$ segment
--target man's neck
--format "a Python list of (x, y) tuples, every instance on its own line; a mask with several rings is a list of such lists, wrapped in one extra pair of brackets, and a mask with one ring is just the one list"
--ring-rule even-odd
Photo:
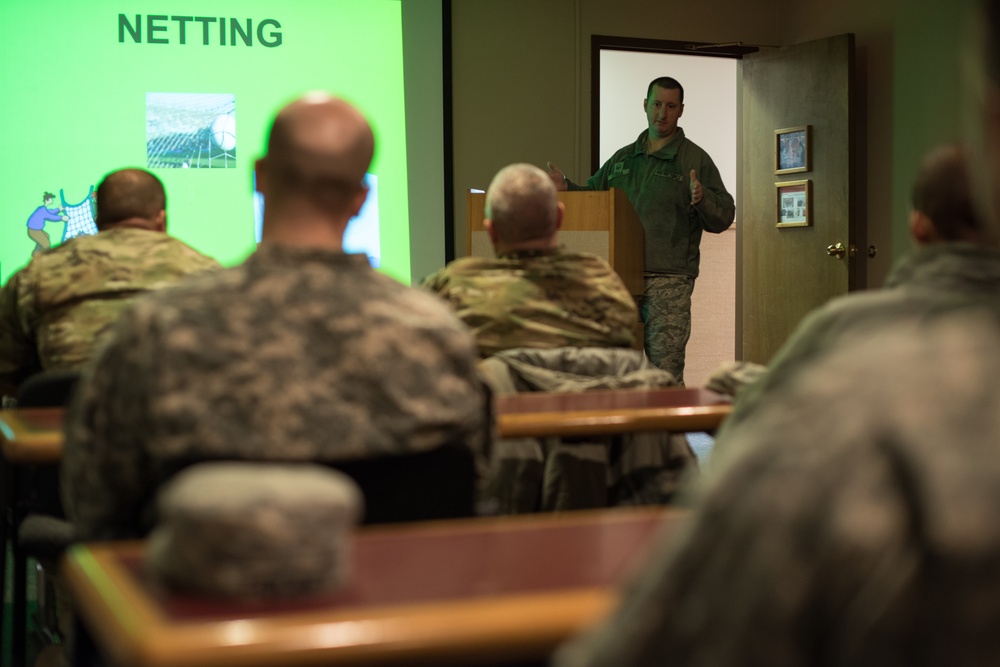
[(115, 229), (141, 229), (151, 231), (158, 231), (155, 222), (145, 218), (133, 217), (105, 225), (98, 231), (109, 231)]
[(670, 135), (663, 137), (655, 136), (650, 130), (647, 134), (647, 153), (653, 153), (665, 147), (678, 133), (678, 129), (675, 129)]
[(496, 243), (494, 248), (495, 252), (498, 256), (521, 252), (538, 251), (548, 251), (558, 249), (558, 239), (556, 234), (550, 237), (512, 244), (505, 244), (501, 242)]
[(313, 248), (337, 251), (343, 251), (343, 235), (346, 228), (347, 220), (333, 220), (322, 215), (310, 215), (302, 214), (290, 217), (282, 216), (269, 217), (265, 214), (264, 228), (262, 236), (262, 243), (307, 248)]

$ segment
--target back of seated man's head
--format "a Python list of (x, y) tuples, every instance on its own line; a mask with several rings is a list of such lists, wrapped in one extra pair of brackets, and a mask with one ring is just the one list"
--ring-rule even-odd
[(106, 175), (97, 188), (97, 208), (96, 225), (99, 232), (118, 227), (133, 227), (161, 231), (166, 230), (165, 191), (161, 181), (154, 174), (142, 169), (131, 168), (114, 171)]
[(915, 240), (921, 244), (950, 241), (985, 242), (981, 219), (976, 209), (970, 186), (967, 151), (960, 145), (945, 145), (932, 150), (921, 163), (914, 185), (912, 195), (911, 232)]
[(530, 247), (540, 244), (553, 244), (561, 221), (561, 206), (557, 198), (557, 192), (549, 176), (542, 169), (530, 164), (520, 163), (507, 166), (497, 173), (487, 190), (485, 214), (492, 228), (491, 237), (494, 243), (507, 249), (516, 249), (520, 247)]
[(365, 191), (364, 180), (374, 154), (374, 135), (367, 121), (357, 109), (348, 103), (323, 93), (312, 93), (287, 105), (279, 112), (270, 130), (266, 156), (258, 161), (259, 178), (265, 178), (266, 211), (293, 202), (335, 215), (347, 213), (349, 218), (355, 212), (350, 210)]

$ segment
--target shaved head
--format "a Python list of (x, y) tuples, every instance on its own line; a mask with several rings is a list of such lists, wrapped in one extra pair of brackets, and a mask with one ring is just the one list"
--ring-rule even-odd
[(96, 224), (99, 232), (124, 221), (136, 222), (147, 221), (153, 224), (165, 210), (165, 191), (161, 182), (154, 174), (142, 169), (131, 168), (110, 172), (97, 187), (97, 211)]
[(958, 145), (946, 145), (933, 150), (923, 159), (915, 181), (912, 197), (912, 208), (927, 216), (941, 240), (974, 240), (984, 231), (974, 206), (970, 185), (966, 150)]
[(374, 153), (374, 136), (368, 123), (358, 110), (343, 100), (316, 93), (304, 97), (283, 108), (273, 123), (268, 142), (268, 152), (264, 160), (273, 187), (267, 194), (270, 198), (300, 197), (321, 208), (343, 208), (357, 192), (364, 189), (363, 182)]
[(549, 176), (539, 168), (530, 164), (520, 163), (504, 167), (493, 179), (487, 192), (485, 213), (500, 241), (510, 247), (521, 243), (550, 238), (556, 234), (559, 226), (559, 207), (556, 190)]

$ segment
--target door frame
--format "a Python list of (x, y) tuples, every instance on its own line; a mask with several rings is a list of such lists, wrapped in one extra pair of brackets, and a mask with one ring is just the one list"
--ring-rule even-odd
[[(742, 138), (742, 67), (741, 62), (744, 55), (758, 52), (762, 48), (773, 48), (736, 42), (723, 44), (610, 36), (606, 35), (591, 35), (591, 123), (590, 142), (591, 146), (590, 173), (594, 173), (601, 167), (600, 150), (600, 128), (601, 50), (648, 52), (676, 55), (729, 58), (737, 60), (737, 87), (736, 170), (733, 194), (737, 211), (743, 211), (742, 200), (743, 159)], [(742, 358), (743, 340), (743, 301), (742, 297), (743, 281), (742, 232), (737, 225), (735, 250), (734, 359)]]

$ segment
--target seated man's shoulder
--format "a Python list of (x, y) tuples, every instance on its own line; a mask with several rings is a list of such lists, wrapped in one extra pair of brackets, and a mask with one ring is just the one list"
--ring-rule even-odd
[(181, 240), (162, 232), (137, 229), (117, 229), (103, 232), (78, 245), (81, 251), (96, 253), (106, 252), (115, 256), (118, 261), (138, 267), (162, 264), (172, 264), (182, 268), (214, 268), (220, 266), (216, 260), (198, 251)]
[(425, 291), (441, 295), (470, 286), (477, 287), (486, 281), (503, 280), (509, 280), (524, 266), (520, 260), (485, 257), (465, 257), (454, 260), (443, 268), (425, 277), (420, 283), (420, 287)]
[(600, 274), (606, 274), (613, 273), (613, 269), (608, 261), (598, 255), (591, 253), (579, 251), (563, 251), (554, 256), (554, 261), (570, 270), (575, 269)]

